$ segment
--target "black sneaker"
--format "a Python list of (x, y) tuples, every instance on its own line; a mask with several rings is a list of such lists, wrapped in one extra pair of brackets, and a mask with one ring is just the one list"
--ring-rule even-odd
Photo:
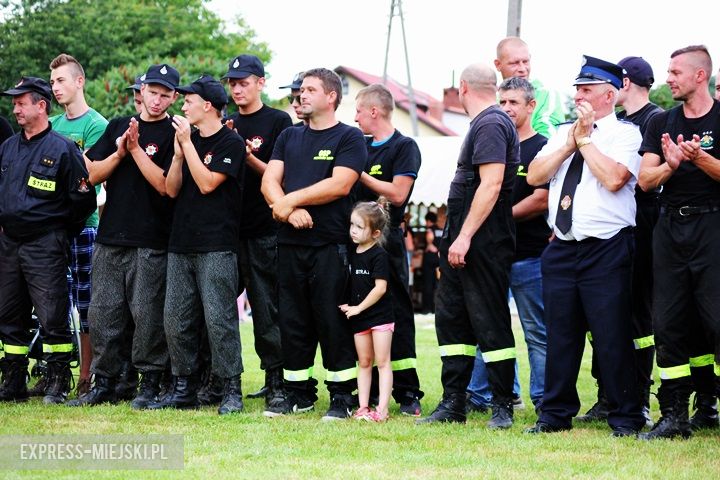
[(487, 425), (488, 428), (493, 429), (509, 429), (513, 423), (513, 404), (511, 400), (510, 402), (505, 402), (493, 403), (492, 408), (492, 415), (490, 420)]
[(353, 404), (352, 395), (348, 394), (340, 394), (336, 393), (331, 395), (331, 399), (330, 406), (328, 410), (321, 420), (324, 421), (331, 421), (342, 420), (351, 417)]
[(413, 397), (403, 401), (400, 405), (400, 412), (404, 415), (415, 417), (420, 417), (422, 413), (421, 403), (417, 397), (413, 396)]
[(283, 392), (276, 395), (268, 401), (267, 405), (263, 413), (264, 417), (272, 418), (292, 414), (308, 412), (314, 409), (314, 403), (307, 399), (295, 395), (291, 393)]

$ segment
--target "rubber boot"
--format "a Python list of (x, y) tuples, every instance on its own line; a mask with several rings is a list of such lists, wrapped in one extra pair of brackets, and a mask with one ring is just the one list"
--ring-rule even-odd
[(219, 415), (224, 415), (243, 411), (244, 406), (242, 401), (241, 382), (240, 375), (226, 379), (224, 380), (224, 393), (221, 404), (218, 410)]

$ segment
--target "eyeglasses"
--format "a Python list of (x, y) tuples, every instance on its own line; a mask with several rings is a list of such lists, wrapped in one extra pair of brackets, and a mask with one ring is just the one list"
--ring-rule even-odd
[(299, 105), (301, 103), (300, 96), (301, 95), (290, 95), (287, 97), (289, 104), (291, 104), (292, 105), (296, 100)]

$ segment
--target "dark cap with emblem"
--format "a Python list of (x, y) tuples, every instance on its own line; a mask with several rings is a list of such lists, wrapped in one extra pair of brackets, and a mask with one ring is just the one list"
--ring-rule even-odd
[(623, 68), (625, 72), (624, 76), (628, 78), (634, 84), (648, 88), (652, 86), (654, 82), (654, 74), (652, 68), (648, 62), (641, 57), (632, 56), (628, 56), (619, 61), (618, 65)]
[(176, 69), (166, 64), (158, 64), (156, 65), (152, 65), (148, 68), (147, 72), (140, 77), (142, 84), (158, 84), (175, 91), (179, 83), (181, 77)]
[(586, 55), (584, 54), (580, 72), (575, 80), (574, 85), (601, 84), (610, 84), (618, 89), (622, 88), (623, 68), (613, 63)]
[(9, 96), (18, 96), (26, 93), (33, 92), (39, 94), (49, 101), (52, 99), (51, 88), (48, 82), (42, 79), (37, 77), (23, 76), (19, 82), (12, 88), (2, 92), (2, 95)]
[(176, 91), (185, 94), (198, 94), (202, 99), (211, 103), (213, 107), (220, 111), (227, 105), (228, 101), (227, 94), (222, 84), (209, 75), (203, 75), (189, 85), (177, 87)]
[(300, 73), (296, 74), (292, 81), (292, 83), (284, 86), (278, 87), (282, 89), (286, 88), (290, 88), (292, 90), (298, 90), (301, 88), (303, 79), (304, 77), (304, 72), (298, 72)]
[(135, 77), (135, 82), (134, 84), (127, 87), (126, 86), (126, 90), (130, 89), (135, 91), (136, 92), (140, 92), (142, 83), (141, 79), (142, 75), (139, 75)]
[(244, 79), (251, 75), (254, 75), (258, 77), (264, 77), (265, 73), (263, 65), (259, 58), (253, 55), (244, 54), (236, 57), (229, 62), (228, 72), (221, 79)]

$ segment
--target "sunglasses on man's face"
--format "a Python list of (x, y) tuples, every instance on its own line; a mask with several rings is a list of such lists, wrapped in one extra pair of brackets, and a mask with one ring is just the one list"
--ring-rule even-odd
[(301, 103), (300, 96), (301, 95), (289, 95), (288, 98), (288, 103), (292, 105), (296, 100), (299, 105)]

